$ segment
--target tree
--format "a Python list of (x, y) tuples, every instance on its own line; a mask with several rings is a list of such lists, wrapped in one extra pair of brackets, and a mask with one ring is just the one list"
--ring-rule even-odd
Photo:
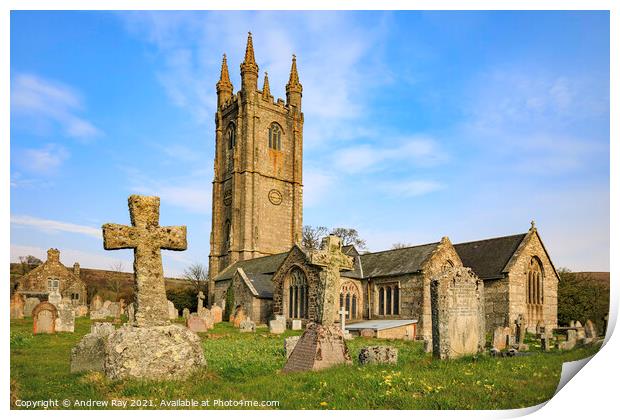
[(356, 229), (348, 228), (341, 228), (333, 228), (330, 234), (338, 236), (341, 238), (343, 246), (352, 245), (359, 249), (366, 249), (366, 241), (359, 237), (359, 233)]
[(208, 297), (208, 269), (202, 264), (198, 263), (194, 263), (187, 268), (184, 272), (183, 277), (190, 282), (197, 295), (201, 290)]
[(30, 271), (35, 267), (42, 264), (42, 260), (38, 259), (38, 258), (31, 255), (26, 255), (28, 256), (21, 256), (18, 258), (20, 263), (22, 275), (24, 275)]
[(560, 278), (558, 286), (558, 325), (568, 325), (571, 320), (578, 320), (583, 324), (589, 319), (595, 322), (599, 328), (603, 325), (603, 318), (609, 311), (609, 283), (596, 280), (590, 273), (575, 273), (566, 268), (562, 268), (557, 271)]
[(111, 266), (112, 273), (106, 279), (106, 284), (107, 288), (115, 294), (115, 300), (118, 301), (120, 292), (122, 288), (123, 268), (123, 263), (120, 261)]
[(329, 231), (328, 227), (320, 226), (315, 227), (308, 225), (304, 225), (302, 231), (302, 244), (301, 244), (304, 249), (313, 250), (319, 249), (321, 242), (322, 238), (328, 235)]
[(412, 246), (412, 244), (406, 243), (397, 242), (397, 243), (392, 244), (392, 249), (398, 249), (407, 248)]

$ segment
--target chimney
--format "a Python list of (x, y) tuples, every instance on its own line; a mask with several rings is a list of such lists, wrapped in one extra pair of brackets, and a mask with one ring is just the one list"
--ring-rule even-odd
[(80, 276), (80, 264), (77, 262), (75, 262), (73, 266), (73, 272), (75, 276), (79, 278)]
[(47, 261), (52, 262), (59, 262), (59, 258), (60, 252), (59, 250), (54, 248), (50, 248), (47, 252)]

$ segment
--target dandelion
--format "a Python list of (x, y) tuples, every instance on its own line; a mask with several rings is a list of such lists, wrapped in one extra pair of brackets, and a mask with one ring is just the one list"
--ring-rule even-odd
[(328, 405), (328, 403), (324, 401), (320, 403), (320, 406), (324, 407)]

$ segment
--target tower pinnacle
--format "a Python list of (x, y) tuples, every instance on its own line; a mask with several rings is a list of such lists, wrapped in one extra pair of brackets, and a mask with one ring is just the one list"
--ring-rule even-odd
[(290, 73), (289, 80), (286, 86), (287, 104), (295, 106), (299, 109), (301, 108), (302, 86), (299, 81), (299, 77), (297, 69), (296, 61), (296, 57), (293, 53), (292, 60), (291, 69)]
[(258, 69), (258, 65), (256, 64), (251, 32), (248, 32), (248, 35), (246, 48), (244, 61), (240, 65), (242, 84), (242, 91), (248, 92), (257, 90)]
[(224, 54), (222, 59), (220, 79), (216, 85), (216, 89), (218, 97), (218, 106), (222, 106), (232, 95), (233, 91), (233, 86), (230, 80), (227, 62), (226, 54)]
[(269, 84), (268, 75), (266, 71), (265, 73), (264, 81), (263, 85), (262, 96), (264, 99), (268, 99), (272, 96), (270, 92), (270, 88)]

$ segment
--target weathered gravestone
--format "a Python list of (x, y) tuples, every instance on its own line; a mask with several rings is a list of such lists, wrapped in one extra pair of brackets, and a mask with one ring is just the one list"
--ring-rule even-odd
[(98, 295), (95, 295), (91, 301), (90, 307), (90, 311), (98, 311), (103, 305), (103, 301), (101, 297), (97, 294)]
[(232, 316), (232, 323), (235, 328), (239, 328), (241, 323), (247, 319), (247, 315), (245, 310), (242, 306), (238, 306), (235, 310), (233, 315)]
[(56, 332), (55, 327), (56, 320), (58, 316), (58, 310), (54, 305), (48, 302), (42, 302), (34, 308), (32, 312), (33, 320), (33, 334), (53, 334)]
[(218, 323), (222, 322), (223, 318), (223, 311), (221, 307), (216, 304), (212, 305), (212, 306), (210, 311), (212, 315), (213, 319), (213, 323)]
[(35, 297), (30, 297), (25, 299), (24, 310), (24, 316), (29, 317), (31, 317), (34, 308), (41, 303), (39, 299)]
[(190, 314), (190, 310), (188, 308), (184, 308), (182, 312), (182, 316), (184, 320), (186, 320), (188, 319)]
[(105, 355), (104, 370), (107, 377), (111, 379), (136, 378), (141, 379), (177, 379), (186, 377), (198, 367), (206, 364), (199, 337), (187, 328), (177, 324), (170, 325), (160, 249), (183, 250), (187, 248), (185, 226), (159, 227), (159, 198), (133, 195), (128, 200), (132, 226), (105, 224), (103, 228), (104, 248), (108, 250), (130, 248), (134, 249), (134, 272), (136, 292), (136, 306), (135, 321), (124, 325), (108, 336), (105, 343)]
[(586, 338), (585, 328), (582, 325), (580, 321), (576, 321), (575, 325), (576, 333), (577, 340), (582, 340)]
[(240, 332), (255, 332), (256, 330), (256, 324), (252, 321), (248, 319), (246, 319), (240, 323)]
[(207, 332), (209, 328), (204, 318), (195, 313), (191, 313), (188, 317), (186, 323), (187, 328), (194, 332)]
[(270, 320), (269, 325), (270, 333), (273, 334), (283, 334), (286, 329), (286, 319), (284, 315), (276, 315), (274, 320)]
[(48, 294), (48, 301), (51, 305), (52, 304), (58, 308), (58, 307), (62, 300), (62, 297), (59, 291), (55, 290)]
[(586, 338), (593, 339), (597, 338), (598, 334), (596, 327), (596, 326), (592, 321), (588, 319), (585, 324), (584, 329), (585, 327), (585, 334)]
[(508, 327), (500, 327), (495, 328), (493, 335), (492, 347), (500, 351), (505, 349), (511, 345), (511, 329)]
[(290, 372), (316, 370), (324, 369), (337, 364), (351, 364), (351, 358), (341, 329), (333, 324), (337, 317), (337, 304), (340, 294), (340, 271), (352, 269), (353, 259), (342, 252), (341, 241), (339, 237), (331, 235), (322, 240), (321, 249), (310, 254), (310, 263), (320, 268), (316, 303), (317, 303), (316, 317), (312, 322), (308, 322), (304, 331), (283, 368), (283, 372)]
[(56, 332), (74, 332), (75, 324), (75, 318), (76, 316), (75, 311), (70, 304), (60, 304), (58, 308), (58, 316), (55, 321), (55, 328)]
[(299, 319), (293, 319), (291, 322), (291, 329), (294, 330), (301, 330), (302, 328), (302, 321)]
[(360, 365), (371, 364), (396, 364), (398, 360), (398, 349), (393, 347), (385, 346), (369, 346), (361, 348), (358, 358)]
[(445, 269), (438, 278), (431, 280), (431, 301), (433, 356), (440, 359), (450, 359), (480, 352), (484, 349), (485, 335), (484, 288), (482, 281), (467, 267), (451, 267)]
[(135, 321), (135, 304), (136, 303), (132, 302), (128, 304), (126, 310), (128, 321), (128, 323), (133, 324)]
[(121, 309), (121, 303), (119, 302), (109, 302), (109, 305), (107, 306), (107, 310), (109, 314), (108, 316), (115, 318), (119, 318), (122, 312)]
[(197, 313), (200, 313), (201, 310), (204, 306), (204, 302), (205, 296), (203, 292), (202, 291), (199, 291), (198, 295), (197, 293)]
[(76, 317), (85, 317), (88, 313), (88, 306), (84, 305), (79, 305), (75, 307), (75, 313)]
[(570, 350), (574, 348), (576, 346), (577, 342), (577, 334), (575, 330), (574, 329), (572, 330), (567, 330), (566, 333), (566, 340), (558, 344), (558, 348), (563, 351)]
[(72, 373), (87, 371), (104, 371), (104, 367), (106, 352), (106, 343), (109, 335), (115, 331), (114, 325), (110, 323), (96, 323), (91, 324), (91, 332), (85, 335), (79, 343), (71, 351), (71, 361), (70, 365)]
[(524, 343), (526, 330), (524, 316), (521, 314), (519, 314), (516, 319), (515, 322), (515, 335), (516, 345), (520, 345)]
[(175, 308), (174, 303), (169, 300), (168, 301), (168, 315), (170, 320), (176, 320), (178, 317), (178, 310)]
[(23, 319), (24, 317), (25, 300), (20, 293), (14, 293), (10, 301), (10, 319)]

